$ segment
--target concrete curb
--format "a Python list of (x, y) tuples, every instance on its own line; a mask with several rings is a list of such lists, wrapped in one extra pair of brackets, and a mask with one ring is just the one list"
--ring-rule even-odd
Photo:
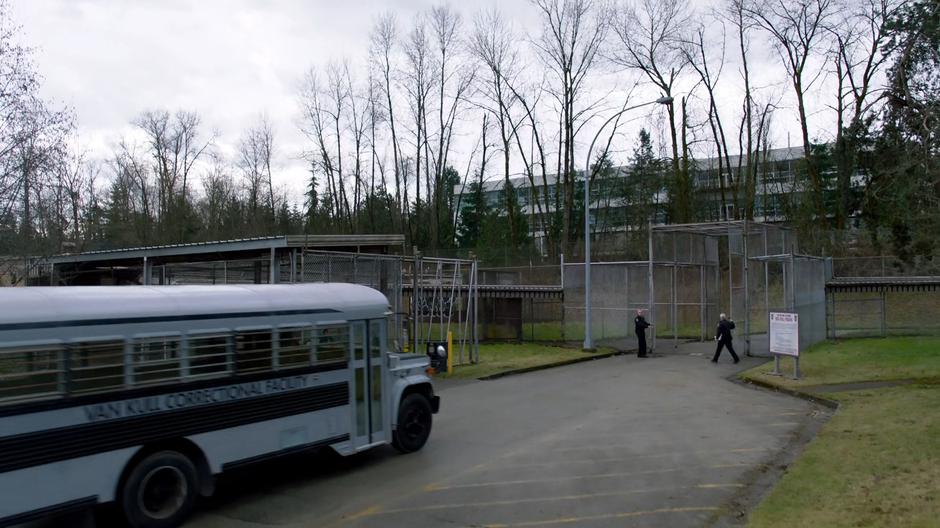
[(835, 401), (809, 393), (793, 389), (778, 386), (768, 382), (761, 380), (740, 377), (740, 373), (736, 373), (725, 379), (743, 385), (750, 385), (785, 394), (812, 402), (834, 410), (839, 408), (839, 403)]
[(481, 377), (475, 379), (482, 381), (493, 380), (508, 376), (527, 373), (542, 370), (602, 359), (623, 355), (636, 353), (631, 350), (629, 351), (617, 351), (600, 354), (596, 354), (579, 358), (570, 359), (564, 361), (505, 371)]

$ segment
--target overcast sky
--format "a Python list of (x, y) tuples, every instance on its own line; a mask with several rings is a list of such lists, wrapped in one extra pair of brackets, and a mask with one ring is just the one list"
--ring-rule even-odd
[[(104, 157), (118, 138), (132, 130), (128, 122), (147, 109), (192, 110), (202, 115), (205, 134), (217, 129), (220, 149), (230, 152), (240, 134), (264, 112), (272, 121), (278, 141), (280, 181), (294, 190), (302, 189), (306, 166), (296, 158), (305, 145), (297, 127), (299, 82), (307, 69), (341, 57), (363, 62), (367, 52), (369, 30), (376, 16), (388, 9), (396, 13), (402, 25), (437, 2), (420, 0), (13, 0), (14, 14), (24, 29), (24, 41), (37, 48), (36, 62), (43, 77), (43, 93), (47, 98), (69, 105), (76, 111), (81, 142), (94, 153)], [(499, 0), (498, 7), (519, 28), (535, 32), (538, 26), (531, 5), (525, 0)], [(797, 143), (796, 121), (781, 114), (776, 138), (779, 144), (790, 134)], [(494, 0), (452, 3), (469, 20), (477, 10), (497, 4)], [(773, 69), (772, 58), (768, 53), (754, 62), (756, 72)]]

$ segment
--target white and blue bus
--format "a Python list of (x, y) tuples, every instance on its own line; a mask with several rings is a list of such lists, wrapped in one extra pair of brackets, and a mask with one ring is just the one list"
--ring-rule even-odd
[(117, 503), (133, 528), (162, 528), (180, 525), (192, 510), (198, 497), (212, 494), (215, 475), (232, 468), (281, 455), (328, 447), (345, 456), (389, 442), (404, 453), (420, 449), (427, 441), (439, 402), (426, 371), (427, 357), (391, 353), (387, 339), (388, 301), (381, 293), (363, 286), (344, 284), (309, 284), (301, 285), (210, 286), (37, 287), (0, 289), (0, 525), (19, 523), (50, 514), (112, 501)]

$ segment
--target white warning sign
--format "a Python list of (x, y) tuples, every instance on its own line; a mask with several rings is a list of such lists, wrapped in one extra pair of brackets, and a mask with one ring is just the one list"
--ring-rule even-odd
[(787, 312), (769, 312), (769, 334), (770, 342), (769, 346), (771, 354), (778, 354), (799, 357), (799, 333), (798, 314)]

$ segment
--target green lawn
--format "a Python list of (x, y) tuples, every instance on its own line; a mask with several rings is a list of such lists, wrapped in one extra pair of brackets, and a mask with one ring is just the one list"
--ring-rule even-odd
[[(530, 343), (510, 344), (493, 343), (480, 345), (480, 361), (476, 364), (456, 366), (452, 375), (441, 375), (441, 377), (461, 379), (478, 378), (502, 372), (581, 358), (591, 354), (582, 351), (578, 348), (551, 346)], [(593, 355), (613, 352), (612, 349), (599, 348)]]
[(925, 381), (909, 385), (824, 394), (827, 398), (839, 401), (840, 408), (771, 492), (749, 517), (749, 525), (755, 527), (823, 526), (827, 527), (888, 526), (919, 527), (940, 526), (940, 429), (940, 338), (894, 338), (857, 340), (823, 344), (807, 352), (802, 359), (804, 380), (798, 382), (764, 375), (768, 364), (743, 373), (743, 377), (760, 379), (799, 390), (808, 385), (917, 378)]
[[(800, 387), (812, 385), (864, 381), (874, 381), (908, 379), (940, 380), (940, 337), (896, 337), (885, 339), (881, 338), (859, 339), (821, 343), (801, 355), (801, 369), (802, 379), (797, 381), (766, 375), (769, 365), (748, 371), (747, 376), (789, 387)], [(781, 362), (781, 370), (792, 373), (791, 360), (785, 357)]]

